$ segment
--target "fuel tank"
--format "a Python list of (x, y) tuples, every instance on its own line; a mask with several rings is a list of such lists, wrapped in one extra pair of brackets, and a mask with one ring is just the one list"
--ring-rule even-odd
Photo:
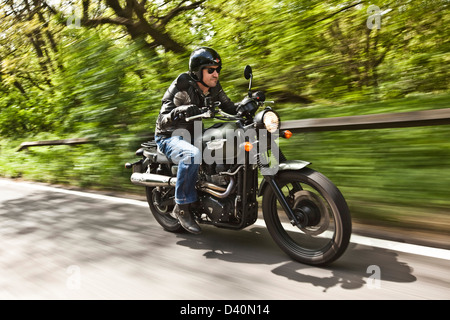
[(203, 131), (202, 143), (204, 159), (206, 163), (232, 163), (239, 155), (240, 150), (239, 146), (242, 142), (242, 130), (238, 130), (236, 123), (226, 122), (222, 123), (217, 123)]

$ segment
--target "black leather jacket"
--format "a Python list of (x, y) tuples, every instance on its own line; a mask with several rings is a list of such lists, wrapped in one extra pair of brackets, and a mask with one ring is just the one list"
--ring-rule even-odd
[(212, 103), (219, 101), (221, 102), (220, 109), (229, 114), (237, 114), (236, 105), (230, 100), (221, 87), (220, 82), (219, 81), (215, 87), (209, 89), (209, 94), (205, 96), (194, 80), (190, 77), (188, 73), (182, 73), (173, 82), (164, 94), (162, 101), (162, 105), (156, 124), (155, 134), (161, 136), (170, 136), (175, 129), (183, 128), (188, 130), (193, 137), (194, 125), (194, 121), (188, 122), (181, 120), (173, 120), (172, 117), (171, 111), (178, 107), (186, 105), (195, 105), (200, 108), (205, 107), (205, 98), (210, 96)]

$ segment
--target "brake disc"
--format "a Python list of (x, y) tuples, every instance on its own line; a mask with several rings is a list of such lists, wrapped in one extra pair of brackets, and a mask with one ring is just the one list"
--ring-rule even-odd
[(323, 199), (322, 199), (316, 194), (312, 192), (306, 190), (302, 190), (294, 193), (294, 204), (293, 208), (301, 210), (302, 213), (308, 217), (309, 224), (313, 221), (319, 221), (313, 225), (308, 225), (304, 227), (299, 228), (306, 234), (315, 236), (319, 235), (328, 229), (330, 222), (329, 210)]

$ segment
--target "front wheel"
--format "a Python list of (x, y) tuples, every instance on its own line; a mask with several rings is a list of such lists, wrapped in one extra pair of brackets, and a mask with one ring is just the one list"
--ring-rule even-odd
[(322, 174), (309, 168), (304, 168), (297, 171), (283, 171), (275, 176), (275, 180), (296, 217), (302, 223), (297, 226), (292, 225), (287, 215), (279, 203), (271, 187), (267, 186), (263, 194), (263, 214), (269, 233), (280, 248), (296, 261), (311, 265), (326, 265), (334, 261), (342, 255), (348, 246), (351, 234), (351, 218), (346, 201), (336, 186)]

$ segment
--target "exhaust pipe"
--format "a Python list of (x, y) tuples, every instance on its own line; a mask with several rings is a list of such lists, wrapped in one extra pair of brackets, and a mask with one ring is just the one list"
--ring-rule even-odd
[(136, 185), (149, 187), (168, 186), (175, 186), (176, 184), (177, 178), (163, 175), (147, 173), (138, 173), (136, 172), (132, 174), (130, 179), (132, 183)]
[[(200, 187), (201, 190), (210, 194), (218, 198), (225, 198), (229, 196), (233, 190), (235, 185), (235, 181), (234, 177), (231, 177), (230, 182), (227, 187), (226, 189), (209, 183), (203, 183)], [(219, 191), (223, 191), (223, 193), (217, 192)]]
[[(152, 187), (160, 187), (175, 186), (176, 184), (177, 178), (163, 175), (147, 173), (138, 173), (136, 172), (132, 174), (130, 179), (133, 184), (141, 186)], [(201, 190), (210, 194), (218, 198), (224, 198), (230, 195), (233, 190), (235, 186), (235, 181), (234, 177), (231, 177), (230, 182), (226, 189), (222, 187), (209, 183), (205, 182), (199, 186)]]

